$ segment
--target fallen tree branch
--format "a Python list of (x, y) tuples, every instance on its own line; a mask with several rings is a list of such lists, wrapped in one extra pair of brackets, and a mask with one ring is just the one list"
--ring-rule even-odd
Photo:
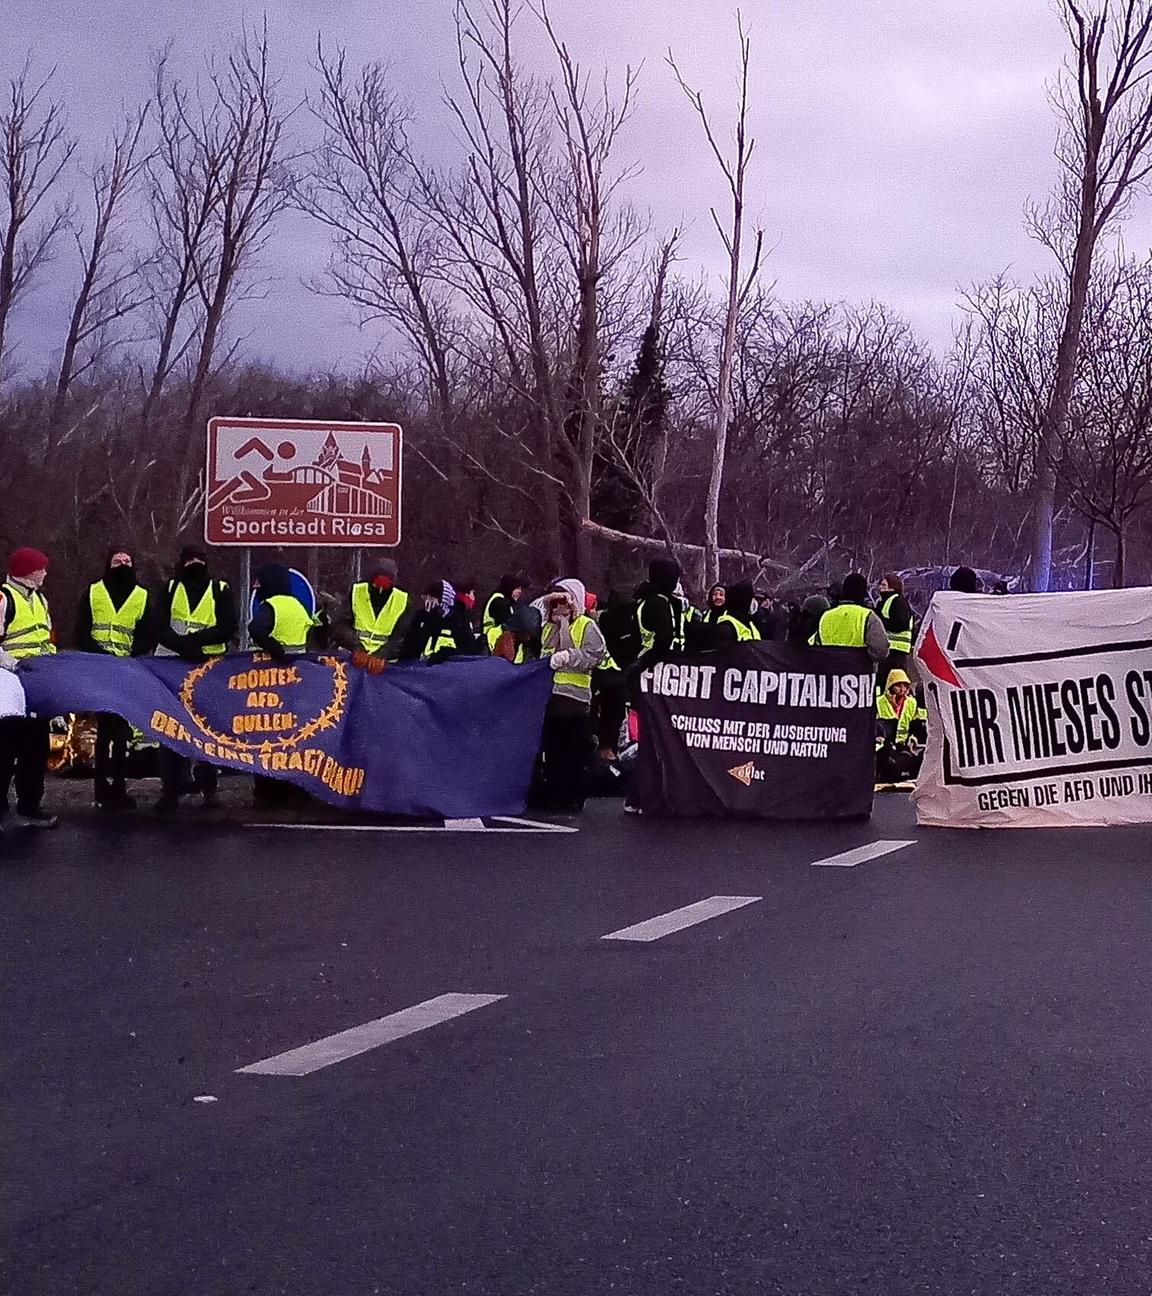
[[(826, 541), (798, 567), (763, 555), (740, 549), (722, 548), (717, 551), (720, 561), (732, 561), (756, 566), (758, 575), (770, 571), (780, 573), (771, 592), (780, 594), (800, 585), (816, 566), (838, 543), (838, 537), (832, 537)], [(652, 537), (636, 535), (605, 526), (587, 519), (582, 519), (582, 528), (589, 533), (610, 543), (622, 545), (641, 552), (655, 554), (672, 552), (676, 557), (700, 558), (704, 551), (703, 546), (685, 542), (665, 541)]]
[(824, 543), (798, 568), (779, 582), (772, 593), (779, 595), (802, 584), (805, 578), (819, 562), (838, 542), (838, 537), (834, 537)]
[[(677, 556), (700, 557), (704, 552), (704, 546), (685, 542), (665, 541), (652, 537), (636, 535), (605, 526), (588, 519), (582, 519), (582, 529), (607, 542), (622, 545), (646, 553), (666, 553), (670, 550)], [(721, 547), (717, 552), (719, 559), (754, 564), (760, 568), (770, 567), (783, 572), (792, 572), (791, 566), (749, 551)]]

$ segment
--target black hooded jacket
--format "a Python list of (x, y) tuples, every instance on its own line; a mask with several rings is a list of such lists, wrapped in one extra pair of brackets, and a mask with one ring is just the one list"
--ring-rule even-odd
[(255, 613), (249, 624), (249, 634), (253, 643), (277, 660), (287, 656), (283, 647), (273, 636), (275, 624), (275, 611), (265, 600), (272, 597), (282, 595), (294, 597), (289, 569), (281, 564), (269, 564), (259, 569), (256, 576), (258, 584), (258, 601)]
[[(102, 580), (106, 587), (114, 607), (119, 610), (140, 584), (134, 567), (110, 567), (112, 554), (129, 552), (122, 546), (113, 546), (108, 552)], [(90, 586), (81, 595), (77, 611), (74, 639), (78, 651), (107, 654), (107, 649), (94, 639)], [(130, 656), (146, 655), (152, 649), (150, 608), (146, 605), (144, 613), (135, 626)]]
[(671, 559), (662, 558), (651, 561), (646, 594), (638, 601), (637, 618), (641, 630), (650, 632), (655, 639), (648, 651), (640, 653), (637, 661), (642, 670), (666, 658), (675, 648), (683, 634), (683, 611), (675, 593), (681, 572), (680, 565)]
[[(206, 558), (204, 551), (197, 546), (189, 546), (182, 552), (172, 580), (164, 584), (150, 600), (152, 607), (152, 641), (187, 661), (203, 661), (205, 645), (220, 643), (228, 644), (235, 638), (238, 627), (238, 614), (235, 598), (225, 582), (211, 579), (205, 562), (189, 562), (197, 557)], [(187, 589), (190, 606), (195, 607), (210, 584), (213, 591), (215, 622), (203, 631), (182, 635), (172, 629), (172, 601), (177, 588), (181, 583)]]
[(516, 612), (519, 603), (513, 598), (513, 591), (524, 586), (525, 582), (519, 577), (514, 575), (505, 575), (501, 579), (495, 592), (490, 596), (485, 605), (484, 614), (486, 620), (490, 618), (498, 626), (504, 625)]
[[(752, 605), (755, 596), (752, 585), (745, 583), (738, 583), (728, 588), (726, 594), (725, 613), (745, 625), (751, 627), (753, 623), (752, 612)], [(718, 640), (725, 645), (730, 645), (740, 641), (735, 627), (727, 623), (722, 623), (715, 627)]]

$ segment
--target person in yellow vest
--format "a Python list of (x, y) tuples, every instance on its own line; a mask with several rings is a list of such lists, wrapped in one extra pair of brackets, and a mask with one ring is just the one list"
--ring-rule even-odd
[[(41, 590), (47, 575), (49, 559), (39, 550), (22, 547), (13, 552), (8, 562), (7, 577), (0, 589), (0, 668), (14, 670), (27, 658), (56, 652), (49, 606)], [(15, 824), (29, 828), (55, 828), (57, 819), (42, 809), (45, 776), (50, 747), (49, 726), (51, 717), (24, 715), (0, 719), (0, 828), (7, 827), (10, 788), (15, 782), (16, 802)]]
[(272, 563), (259, 568), (254, 582), (257, 599), (257, 606), (249, 624), (249, 634), (253, 644), (277, 660), (282, 660), (308, 651), (316, 619), (292, 591), (291, 571), (284, 564)]
[(717, 645), (728, 646), (736, 643), (760, 641), (763, 636), (754, 621), (755, 594), (752, 585), (747, 583), (737, 583), (727, 590), (722, 613), (714, 622), (710, 629)]
[[(238, 613), (235, 598), (226, 581), (211, 578), (205, 549), (193, 544), (182, 550), (172, 578), (152, 596), (152, 635), (156, 655), (178, 657), (193, 664), (226, 653), (238, 630)], [(175, 810), (181, 795), (190, 790), (200, 792), (206, 809), (215, 805), (218, 777), (216, 768), (207, 763), (189, 759), (162, 745), (159, 752), (162, 793), (155, 810), (162, 814)]]
[(419, 610), (419, 602), (396, 585), (397, 565), (392, 559), (385, 558), (376, 562), (368, 578), (353, 585), (346, 605), (333, 628), (334, 641), (353, 652), (362, 651), (384, 660), (393, 661), (399, 658), (406, 635)]
[(840, 587), (840, 602), (821, 616), (815, 632), (809, 641), (812, 647), (849, 647), (863, 649), (876, 663), (885, 660), (889, 653), (888, 635), (881, 620), (869, 605), (869, 592), (867, 580), (861, 573), (855, 572), (845, 577)]
[(400, 657), (405, 661), (421, 660), (436, 663), (457, 656), (475, 655), (483, 651), (472, 628), (469, 608), (458, 601), (455, 587), (447, 580), (435, 580), (426, 586), (421, 606), (406, 635)]
[(679, 563), (669, 558), (655, 558), (649, 564), (648, 579), (638, 596), (636, 616), (640, 634), (640, 652), (637, 659), (642, 670), (664, 661), (669, 654), (685, 651), (684, 603), (678, 593), (681, 571)]
[(526, 582), (522, 577), (512, 574), (507, 574), (502, 577), (496, 590), (489, 597), (485, 605), (483, 614), (482, 631), (485, 635), (493, 628), (502, 626), (508, 622), (520, 605), (524, 595)]
[(883, 623), (889, 640), (890, 654), (878, 670), (877, 687), (883, 693), (889, 671), (895, 670), (907, 670), (912, 653), (915, 631), (915, 623), (911, 607), (904, 597), (903, 581), (898, 573), (890, 572), (885, 575), (879, 585), (875, 611)]
[(491, 655), (500, 657), (515, 664), (522, 664), (535, 658), (534, 646), (538, 641), (541, 630), (541, 616), (536, 608), (525, 606), (515, 608), (502, 624), (493, 626), (486, 631), (484, 637)]
[(916, 700), (908, 674), (898, 667), (888, 673), (886, 689), (877, 697), (876, 782), (886, 784), (912, 781), (918, 776), (923, 759), (924, 745), (927, 739), (927, 712)]
[[(288, 567), (277, 562), (260, 567), (254, 579), (256, 606), (248, 628), (252, 644), (279, 663), (308, 652), (311, 634), (319, 622), (292, 590), (292, 576)], [(253, 779), (253, 803), (259, 809), (274, 809), (296, 804), (304, 799), (302, 791), (286, 781), (256, 774)]]
[(553, 693), (545, 714), (534, 801), (540, 808), (562, 812), (580, 812), (584, 807), (592, 745), (591, 716), (593, 674), (608, 653), (598, 625), (584, 612), (586, 591), (582, 582), (573, 578), (556, 581), (542, 600), (541, 656), (548, 661), (553, 672)]
[[(75, 643), (79, 651), (122, 657), (140, 656), (150, 652), (148, 591), (138, 580), (133, 555), (127, 547), (118, 545), (110, 549), (102, 578), (89, 586), (81, 596), (77, 616)], [(111, 813), (135, 809), (135, 802), (127, 792), (126, 779), (131, 727), (121, 716), (109, 713), (97, 715), (94, 760), (94, 800), (97, 808)]]

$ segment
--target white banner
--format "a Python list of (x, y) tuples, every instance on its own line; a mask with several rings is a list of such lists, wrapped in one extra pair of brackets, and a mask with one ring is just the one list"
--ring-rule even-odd
[(932, 602), (915, 652), (930, 714), (928, 750), (913, 799), (921, 825), (960, 827), (1056, 827), (1129, 824), (1152, 821), (1152, 589), (995, 597), (940, 592)]

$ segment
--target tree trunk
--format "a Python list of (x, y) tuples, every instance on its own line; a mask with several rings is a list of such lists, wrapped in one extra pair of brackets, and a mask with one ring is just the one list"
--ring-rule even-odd
[(1084, 590), (1092, 590), (1094, 585), (1094, 554), (1096, 527), (1096, 520), (1092, 518), (1089, 522), (1089, 529), (1085, 557)]
[(1119, 589), (1125, 587), (1126, 571), (1126, 525), (1121, 521), (1114, 529), (1115, 541), (1115, 560), (1113, 576), (1113, 588)]

